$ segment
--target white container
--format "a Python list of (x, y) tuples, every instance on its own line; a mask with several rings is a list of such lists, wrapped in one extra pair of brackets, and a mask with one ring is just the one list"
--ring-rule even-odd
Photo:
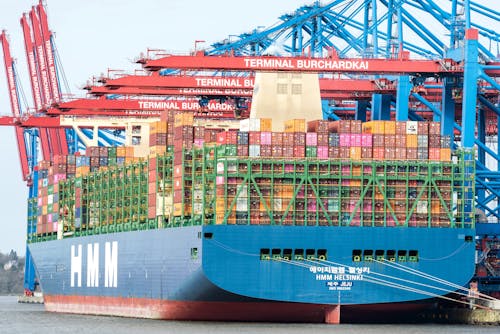
[(418, 134), (418, 122), (416, 121), (407, 121), (406, 124), (406, 134)]

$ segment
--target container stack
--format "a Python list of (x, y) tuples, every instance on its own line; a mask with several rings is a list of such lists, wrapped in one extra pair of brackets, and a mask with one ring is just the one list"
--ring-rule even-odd
[[(61, 158), (57, 156), (57, 163), (56, 168), (57, 174), (54, 174), (54, 167), (52, 166), (50, 161), (41, 161), (38, 166), (38, 214), (36, 234), (49, 234), (56, 233), (58, 229), (59, 211), (59, 200), (58, 202), (59, 193), (58, 182), (66, 177), (66, 164), (61, 162)], [(60, 172), (64, 168), (64, 173)]]
[(192, 184), (192, 152), (194, 137), (194, 129), (193, 125), (194, 121), (192, 113), (178, 113), (174, 115), (174, 147), (173, 170), (173, 215), (178, 217), (191, 216)]
[(158, 155), (166, 153), (167, 149), (167, 132), (168, 122), (159, 120), (161, 121), (152, 122), (150, 125), (150, 131), (149, 129), (150, 136), (149, 140), (150, 150), (150, 154), (154, 155)]
[(70, 233), (99, 233), (190, 224), (252, 224), (372, 226), (448, 226), (464, 206), (454, 199), (455, 194), (463, 192), (459, 187), (463, 171), (451, 162), (451, 138), (440, 134), (439, 123), (376, 121), (363, 123), (353, 120), (334, 121), (293, 119), (286, 122), (284, 132), (272, 132), (271, 119), (249, 119), (241, 121), (239, 130), (212, 129), (194, 125), (193, 114), (170, 111), (165, 120), (152, 123), (150, 134), (151, 154), (146, 162), (133, 156), (134, 147), (88, 147), (86, 154), (54, 158), (53, 163), (43, 161), (39, 166), (37, 235), (53, 234), (59, 230)]

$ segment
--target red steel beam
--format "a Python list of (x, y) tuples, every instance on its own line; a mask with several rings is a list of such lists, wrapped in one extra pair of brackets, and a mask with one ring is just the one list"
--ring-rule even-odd
[(51, 89), (45, 56), (40, 24), (34, 6), (29, 14), (31, 22), (34, 39), (34, 46), (36, 51), (39, 76), (41, 78), (42, 96), (42, 101), (43, 105), (49, 105), (53, 102), (52, 97)]
[[(253, 89), (254, 85), (254, 77), (218, 76), (160, 76), (155, 72), (150, 76), (138, 75), (133, 75), (125, 76), (115, 79), (105, 79), (104, 86), (112, 90), (123, 87), (150, 89), (198, 88), (242, 89)], [(373, 80), (339, 79), (319, 78), (320, 91), (357, 91), (380, 92), (395, 91), (397, 87), (390, 81), (385, 79)]]
[(40, 126), (39, 131), (40, 144), (41, 146), (43, 159), (46, 160), (51, 160), (50, 140), (49, 139), (48, 129)]
[[(9, 41), (8, 43), (6, 32), (2, 31), (0, 35), (0, 39), (4, 56), (4, 63), (6, 74), (12, 115), (15, 117), (21, 117), (21, 110), (19, 104), (19, 97), (16, 84), (16, 80), (14, 68), (14, 61), (11, 55)], [(15, 131), (18, 150), (23, 180), (26, 181), (29, 173), (29, 169), (26, 146), (23, 129), (16, 127)]]
[(41, 35), (43, 43), (43, 47), (45, 54), (45, 58), (47, 66), (49, 80), (51, 87), (51, 93), (52, 101), (55, 102), (59, 101), (61, 96), (56, 70), (54, 56), (51, 39), (52, 37), (52, 33), (49, 29), (47, 15), (41, 0), (40, 2), (36, 7), (39, 19), (40, 28), (41, 30)]
[(42, 99), (39, 78), (37, 70), (34, 47), (31, 36), (31, 31), (26, 14), (23, 14), (20, 21), (23, 30), (24, 38), (25, 49), (27, 60), (31, 86), (34, 101), (36, 110), (40, 110), (43, 104)]
[(236, 56), (208, 56), (199, 53), (193, 56), (184, 56), (170, 55), (156, 60), (139, 60), (138, 63), (142, 63), (144, 68), (151, 71), (155, 71), (168, 68), (173, 69), (223, 70), (244, 71), (286, 71), (305, 72), (383, 74), (414, 74), (418, 73), (437, 74), (443, 73), (450, 74), (463, 72), (463, 68), (451, 59), (447, 59), (440, 61), (436, 60), (383, 59), (342, 59), (299, 57), (284, 57), (266, 56), (258, 57)]

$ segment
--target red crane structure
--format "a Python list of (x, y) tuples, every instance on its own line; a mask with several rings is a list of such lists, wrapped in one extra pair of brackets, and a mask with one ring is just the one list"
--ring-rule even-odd
[[(16, 83), (16, 72), (13, 58), (11, 56), (9, 42), (8, 43), (6, 32), (2, 31), (0, 35), (0, 39), (4, 56), (4, 61), (10, 100), (11, 108), (13, 119), (18, 120), (22, 119), (18, 89)], [(30, 169), (28, 163), (28, 157), (25, 138), (24, 135), (24, 131), (21, 127), (16, 125), (15, 128), (16, 137), (20, 161), (23, 180), (28, 180)]]

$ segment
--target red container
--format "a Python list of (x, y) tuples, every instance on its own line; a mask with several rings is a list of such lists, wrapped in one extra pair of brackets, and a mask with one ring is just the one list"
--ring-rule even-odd
[(384, 144), (385, 147), (389, 147), (391, 148), (396, 147), (396, 135), (394, 135), (388, 134), (390, 135), (385, 135)]
[(318, 133), (317, 138), (317, 145), (320, 146), (328, 146), (329, 139), (328, 138), (328, 133)]
[(403, 135), (396, 135), (396, 147), (406, 148), (407, 142), (407, 135), (405, 134)]
[(381, 134), (373, 134), (372, 137), (373, 143), (373, 147), (382, 147), (382, 149), (385, 145), (385, 136)]
[(294, 146), (292, 145), (287, 145), (282, 147), (282, 156), (285, 157), (293, 157), (294, 155)]
[(152, 193), (148, 194), (148, 206), (156, 206), (156, 195), (155, 193)]
[(402, 121), (396, 121), (395, 123), (396, 131), (396, 135), (403, 136), (405, 136), (407, 133), (406, 126), (406, 122)]
[(205, 135), (205, 127), (203, 126), (195, 126), (194, 129), (194, 138), (197, 139), (204, 139)]
[(400, 160), (406, 160), (406, 155), (407, 151), (406, 147), (397, 147), (393, 150), (395, 150), (395, 159)]
[(373, 148), (370, 146), (364, 146), (366, 147), (361, 147), (361, 158), (364, 159), (371, 159), (373, 156)]
[(300, 158), (305, 157), (305, 146), (303, 145), (295, 145), (293, 148), (293, 155), (294, 157), (298, 157)]
[(272, 145), (272, 156), (275, 157), (283, 157), (283, 147), (280, 145)]
[(240, 156), (244, 157), (249, 155), (249, 149), (248, 145), (238, 145), (237, 148), (237, 155)]
[(283, 133), (281, 132), (272, 132), (271, 135), (271, 144), (274, 145), (283, 145)]
[[(441, 146), (441, 135), (437, 134), (429, 134), (428, 141), (428, 147), (431, 148), (440, 148)], [(431, 124), (433, 124), (432, 122)]]
[(263, 157), (272, 157), (272, 145), (261, 145), (260, 148), (260, 156)]
[(363, 133), (362, 132), (362, 122), (359, 120), (350, 120), (350, 133), (359, 134)]
[(330, 132), (329, 131), (329, 127), (331, 122), (324, 120), (315, 120), (307, 122), (307, 132), (315, 132), (319, 134), (322, 133), (322, 134)]
[(329, 147), (329, 158), (338, 159), (340, 156), (340, 148), (338, 147)]
[(429, 123), (427, 122), (418, 122), (417, 129), (417, 134), (420, 135), (428, 135), (429, 133)]
[(429, 148), (428, 153), (429, 151), (429, 160), (436, 161), (442, 160), (441, 159), (441, 148)]
[(440, 135), (441, 133), (441, 126), (440, 122), (429, 122), (428, 127), (428, 134), (431, 135)]
[(338, 121), (329, 122), (331, 123), (330, 129), (330, 132), (339, 133), (351, 133), (351, 124), (350, 120), (340, 120)]
[(396, 152), (394, 147), (386, 147), (384, 153), (384, 159), (387, 160), (395, 160), (396, 158)]
[(290, 133), (286, 132), (282, 134), (283, 140), (283, 145), (286, 146), (293, 146), (294, 144), (294, 133)]
[(374, 146), (372, 151), (372, 155), (374, 160), (384, 160), (385, 152), (385, 148), (383, 147), (376, 147)]
[(293, 144), (296, 146), (305, 146), (306, 133), (304, 132), (294, 132), (293, 135)]
[(339, 147), (339, 158), (344, 159), (349, 159), (350, 157), (350, 147)]
[(371, 134), (361, 134), (361, 146), (364, 147), (372, 147), (373, 145), (373, 135)]
[(416, 148), (407, 148), (406, 157), (406, 159), (411, 160), (416, 160), (418, 155), (417, 153), (418, 149)]
[(252, 145), (260, 145), (261, 143), (261, 132), (259, 131), (250, 131), (249, 134), (249, 144)]

